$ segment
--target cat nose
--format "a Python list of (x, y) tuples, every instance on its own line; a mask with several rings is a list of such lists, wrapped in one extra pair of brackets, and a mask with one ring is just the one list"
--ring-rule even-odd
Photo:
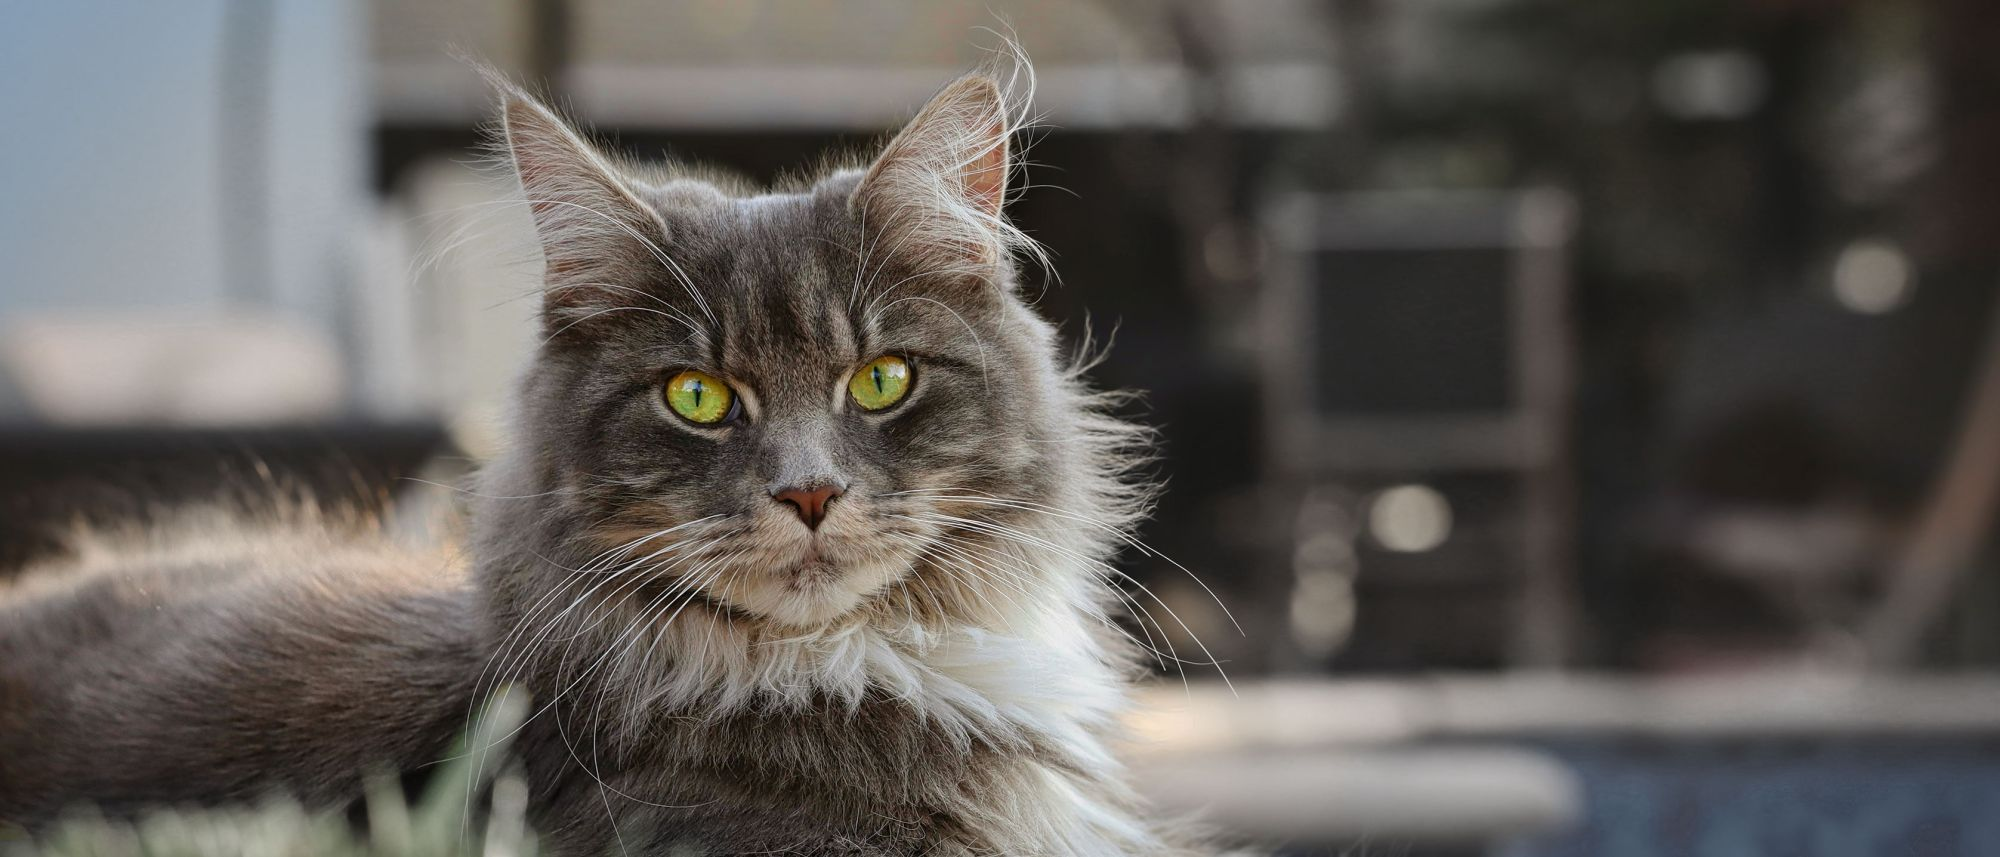
[(786, 488), (772, 493), (776, 501), (794, 506), (800, 519), (809, 529), (816, 530), (825, 517), (828, 504), (844, 492), (834, 484), (815, 485)]

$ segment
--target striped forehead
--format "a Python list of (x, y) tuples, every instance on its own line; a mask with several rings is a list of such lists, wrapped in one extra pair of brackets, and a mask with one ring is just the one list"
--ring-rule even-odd
[(733, 201), (728, 213), (732, 222), (722, 232), (735, 238), (731, 245), (719, 247), (716, 290), (722, 293), (722, 360), (725, 368), (771, 381), (787, 378), (817, 383), (859, 357), (859, 345), (847, 304), (856, 258), (848, 230), (809, 194), (755, 196)]

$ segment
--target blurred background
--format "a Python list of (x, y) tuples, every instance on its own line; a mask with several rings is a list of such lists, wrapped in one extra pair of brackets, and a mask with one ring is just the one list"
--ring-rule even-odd
[(1148, 792), (1296, 855), (1974, 855), (2000, 852), (2000, 514), (2000, 6), (1978, 0), (864, 0), (415, 0), (5, 3), (0, 54), (0, 568), (47, 556), (76, 521), (141, 518), (179, 502), (284, 490), (422, 519), (491, 448), (511, 377), (530, 351), (538, 259), (513, 187), (479, 162), (490, 97), (454, 50), (541, 85), (621, 151), (704, 161), (764, 179), (877, 139), (1012, 31), (1041, 78), (1027, 187), (1009, 213), (1054, 253), (1061, 278), (1030, 289), (1070, 338), (1116, 338), (1099, 382), (1148, 392), (1135, 414), (1164, 429), (1165, 500), (1141, 536), (1212, 587), (1155, 558), (1125, 557), (1160, 622), (1144, 629), (1196, 664), (1162, 669), (1135, 751)]

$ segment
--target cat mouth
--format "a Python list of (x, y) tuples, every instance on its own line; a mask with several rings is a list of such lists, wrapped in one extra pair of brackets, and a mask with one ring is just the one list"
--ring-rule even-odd
[(787, 588), (797, 592), (811, 585), (831, 583), (841, 577), (845, 564), (838, 555), (839, 551), (826, 537), (816, 533), (798, 541), (775, 557), (769, 567), (776, 577), (787, 584)]

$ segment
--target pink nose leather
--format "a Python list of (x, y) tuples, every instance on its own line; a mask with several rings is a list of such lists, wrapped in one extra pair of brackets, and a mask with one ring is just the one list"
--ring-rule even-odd
[(831, 500), (841, 495), (840, 489), (830, 484), (808, 488), (789, 488), (773, 493), (774, 500), (794, 506), (800, 519), (811, 529), (816, 530), (825, 517), (827, 506)]

